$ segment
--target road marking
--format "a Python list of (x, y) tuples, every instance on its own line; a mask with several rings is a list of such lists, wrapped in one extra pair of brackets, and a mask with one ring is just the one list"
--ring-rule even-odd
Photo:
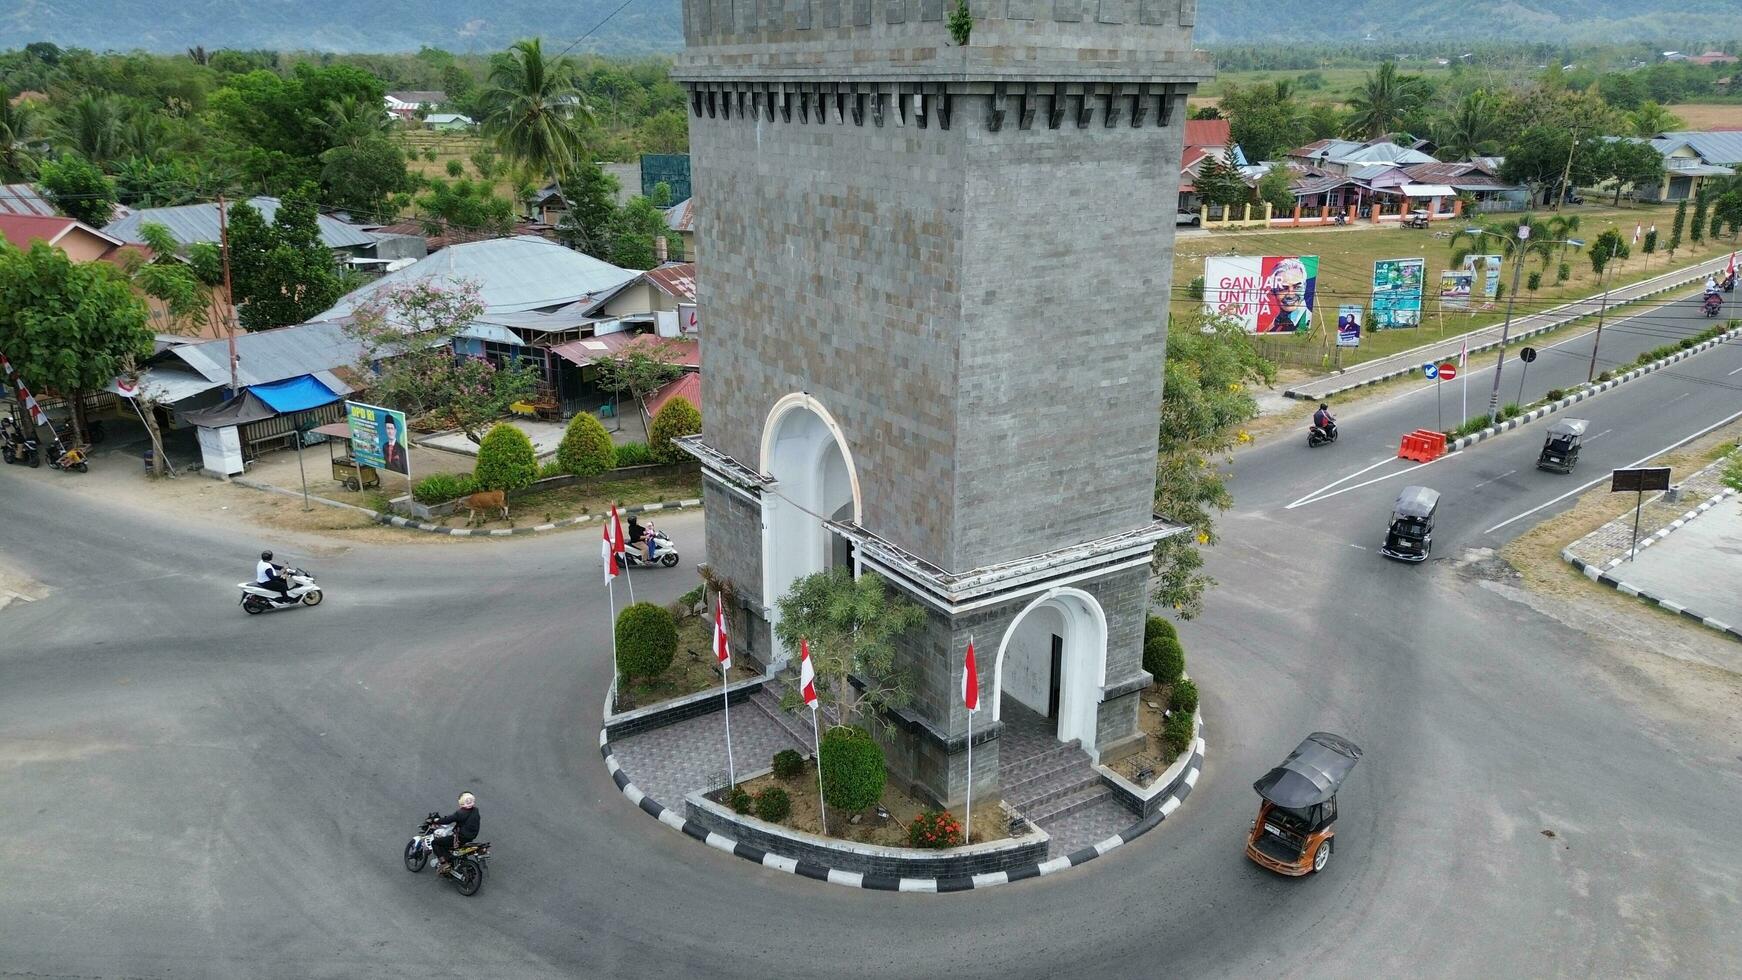
[(1455, 452), (1403, 470), (1346, 487), (1320, 496), (1308, 495), (1286, 506), (1285, 509), (1293, 509), (1308, 503), (1314, 503), (1402, 475), (1410, 473), (1461, 454), (1461, 452)]
[(1476, 489), (1516, 473), (1516, 468), (1491, 479), (1482, 481), (1472, 486), (1471, 489)]
[(1672, 404), (1685, 398), (1690, 397), (1691, 392), (1684, 392), (1684, 393), (1670, 400), (1667, 404)]
[(1364, 546), (1352, 543), (1348, 543), (1348, 546), (1356, 549), (1365, 551), (1369, 549)]
[[(1671, 451), (1735, 420), (1742, 417), (1742, 410), (1718, 422), (1711, 425), (1627, 465), (1622, 468), (1634, 468), (1658, 456)], [(1609, 473), (1594, 479), (1575, 489), (1493, 526), (1485, 530), (1485, 535), (1531, 515), (1543, 509), (1586, 490), (1610, 478)]]
[(1305, 495), (1284, 509), (1292, 509), (1295, 505), (1307, 500), (1318, 494), (1331, 489), (1342, 483), (1360, 476), (1378, 467), (1395, 461), (1399, 457), (1388, 457), (1337, 480)]
[(1728, 372), (1726, 376), (1732, 376), (1738, 373), (1742, 373), (1742, 367), (1738, 367), (1740, 368), (1735, 369), (1730, 372)]
[(1584, 440), (1586, 444), (1613, 432), (1612, 428), (1603, 430), (1595, 435), (1591, 436)]

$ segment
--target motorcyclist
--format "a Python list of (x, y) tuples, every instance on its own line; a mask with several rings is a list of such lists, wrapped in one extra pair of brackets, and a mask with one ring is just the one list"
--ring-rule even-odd
[(632, 514), (629, 519), (628, 532), (628, 543), (636, 547), (644, 561), (652, 562), (653, 536), (649, 528), (640, 524), (637, 515)]
[(288, 602), (290, 585), (281, 565), (273, 562), (273, 551), (265, 550), (261, 554), (256, 570), (256, 583), (262, 588), (279, 593), (281, 598), (273, 601)]
[(456, 843), (463, 845), (477, 839), (481, 824), (480, 812), (477, 807), (474, 794), (464, 791), (457, 799), (458, 809), (453, 813), (439, 818), (438, 825), (452, 825), (452, 835), (435, 835), (433, 842), (437, 863), (437, 875), (444, 874), (449, 870), (452, 852)]
[(1335, 420), (1328, 409), (1328, 404), (1322, 402), (1313, 416), (1313, 426), (1324, 432), (1327, 437), (1335, 431)]
[(1709, 296), (1720, 292), (1716, 277), (1709, 275), (1705, 284), (1705, 294)]

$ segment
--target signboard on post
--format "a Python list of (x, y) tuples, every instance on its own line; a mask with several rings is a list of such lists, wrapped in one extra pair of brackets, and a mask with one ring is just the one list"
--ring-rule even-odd
[(1437, 376), (1439, 380), (1444, 381), (1454, 380), (1457, 376), (1457, 369), (1455, 363), (1448, 361), (1439, 365), (1437, 371)]
[(1669, 480), (1671, 469), (1667, 467), (1620, 469), (1613, 471), (1611, 492), (1639, 492), (1668, 490), (1670, 484)]
[(396, 410), (360, 403), (347, 401), (346, 406), (353, 458), (359, 464), (409, 475), (408, 430), (404, 414)]
[(1467, 309), (1473, 279), (1470, 274), (1447, 269), (1441, 273), (1439, 296), (1442, 309)]
[(1362, 307), (1355, 305), (1342, 305), (1338, 309), (1336, 346), (1341, 347), (1359, 348), (1362, 329)]
[(1303, 333), (1311, 329), (1319, 258), (1315, 256), (1212, 256), (1205, 259), (1204, 312), (1232, 320), (1251, 333)]
[(1420, 323), (1425, 271), (1425, 259), (1420, 258), (1380, 259), (1374, 263), (1372, 286), (1372, 326), (1374, 330), (1418, 327)]

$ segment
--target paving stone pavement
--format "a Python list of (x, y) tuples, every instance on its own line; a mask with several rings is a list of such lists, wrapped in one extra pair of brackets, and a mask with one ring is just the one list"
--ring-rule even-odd
[[(1662, 493), (1647, 495), (1640, 515), (1638, 532), (1641, 551), (1654, 543), (1654, 536), (1679, 524), (1689, 511), (1725, 489), (1722, 478), (1728, 458), (1713, 463), (1679, 481), (1681, 497), (1675, 502), (1664, 501)], [(1565, 551), (1590, 565), (1607, 570), (1628, 555), (1633, 537), (1633, 513), (1630, 509), (1626, 514), (1606, 524), (1568, 546)]]
[(1051, 836), (1048, 858), (1058, 858), (1101, 842), (1138, 822), (1139, 818), (1130, 810), (1113, 798), (1109, 797), (1079, 811), (1054, 820), (1044, 821), (1039, 825)]
[[(682, 814), (684, 796), (689, 792), (717, 787), (716, 778), (727, 768), (725, 733), (721, 713), (713, 713), (611, 742), (613, 753), (641, 790), (662, 804)], [(809, 746), (801, 745), (756, 706), (746, 703), (731, 710), (732, 748), (738, 774), (768, 769), (775, 753), (784, 749), (795, 749), (809, 755)]]

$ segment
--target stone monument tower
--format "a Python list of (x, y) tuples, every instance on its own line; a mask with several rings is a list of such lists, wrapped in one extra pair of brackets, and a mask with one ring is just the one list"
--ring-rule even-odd
[(1185, 97), (1211, 70), (1190, 45), (1196, 0), (975, 0), (969, 42), (953, 43), (945, 0), (684, 0), (685, 53), (676, 73), (689, 95), (707, 398), (703, 434), (684, 443), (704, 463), (709, 561), (732, 584), (746, 621), (737, 634), (744, 653), (767, 664), (787, 659), (770, 633), (777, 600), (797, 578), (841, 563), (876, 571), (929, 614), (901, 651), (915, 698), (894, 720), (888, 758), (895, 777), (937, 802), (959, 807), (967, 789), (967, 718), (959, 696), (966, 644), (974, 639), (983, 709), (974, 722), (975, 797), (998, 790), (999, 736), (1013, 712), (1102, 759), (1138, 744), (1137, 694), (1151, 679), (1140, 667), (1148, 561), (1154, 542), (1179, 529), (1154, 520), (1151, 509)]

